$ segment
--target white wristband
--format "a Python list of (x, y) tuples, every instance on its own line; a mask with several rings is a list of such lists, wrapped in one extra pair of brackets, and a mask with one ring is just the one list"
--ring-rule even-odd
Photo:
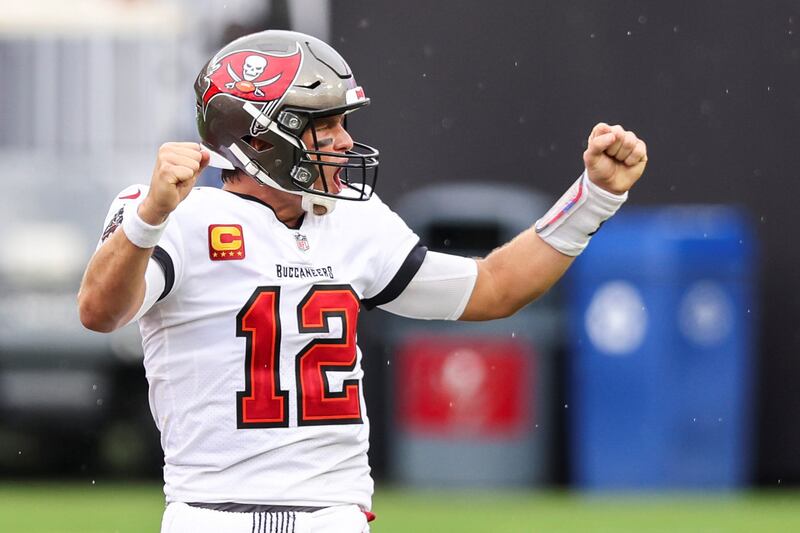
[(139, 248), (147, 249), (155, 247), (158, 243), (167, 225), (169, 218), (158, 225), (151, 225), (142, 220), (138, 213), (138, 208), (139, 204), (134, 204), (130, 213), (126, 212), (123, 215), (122, 228), (129, 241)]
[(535, 223), (535, 230), (543, 240), (560, 252), (569, 256), (577, 256), (585, 249), (591, 237), (605, 220), (611, 217), (627, 199), (628, 192), (619, 195), (608, 192), (591, 182), (585, 170), (578, 179), (544, 216)]

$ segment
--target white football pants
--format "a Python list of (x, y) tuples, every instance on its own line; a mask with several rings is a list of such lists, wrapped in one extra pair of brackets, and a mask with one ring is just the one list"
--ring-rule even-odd
[(190, 506), (184, 503), (175, 502), (168, 505), (163, 516), (161, 533), (369, 533), (370, 529), (365, 515), (357, 505), (334, 506), (313, 512), (242, 513), (220, 511)]

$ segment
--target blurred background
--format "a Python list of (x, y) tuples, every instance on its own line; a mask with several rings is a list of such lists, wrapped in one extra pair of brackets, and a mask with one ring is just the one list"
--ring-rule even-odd
[[(416, 230), (431, 249), (481, 256), (533, 223), (581, 172), (586, 138), (595, 122), (620, 123), (648, 142), (651, 163), (621, 214), (605, 225), (555, 290), (511, 319), (489, 324), (417, 323), (376, 312), (362, 313), (359, 341), (365, 355), (366, 391), (373, 430), (370, 462), (380, 486), (395, 486), (399, 497), (428, 489), (566, 490), (568, 494), (751, 491), (788, 493), (800, 483), (800, 334), (797, 330), (800, 250), (791, 236), (800, 165), (800, 1), (789, 1), (517, 0), (487, 1), (166, 0), (0, 0), (0, 156), (3, 178), (0, 214), (6, 244), (0, 258), (0, 482), (17, 488), (33, 480), (62, 480), (79, 485), (144, 483), (157, 499), (162, 456), (148, 408), (137, 327), (104, 336), (82, 330), (74, 302), (83, 269), (98, 240), (107, 206), (118, 191), (132, 183), (148, 183), (156, 149), (166, 140), (195, 140), (193, 81), (201, 66), (221, 45), (244, 33), (270, 28), (295, 29), (327, 40), (345, 57), (373, 104), (348, 120), (354, 137), (381, 149), (380, 196)], [(201, 182), (216, 187), (219, 177), (208, 169)]]

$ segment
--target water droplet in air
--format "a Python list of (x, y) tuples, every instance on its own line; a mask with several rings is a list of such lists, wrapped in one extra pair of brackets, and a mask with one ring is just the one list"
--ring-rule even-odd
[(638, 18), (638, 22), (641, 24), (645, 24), (647, 21), (647, 17), (644, 15), (640, 15)]

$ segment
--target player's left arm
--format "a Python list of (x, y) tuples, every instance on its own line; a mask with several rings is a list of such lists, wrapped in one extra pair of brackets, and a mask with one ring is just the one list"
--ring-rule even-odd
[[(509, 316), (542, 295), (559, 280), (599, 226), (627, 197), (627, 192), (641, 176), (647, 163), (647, 149), (645, 143), (634, 134), (618, 125), (611, 126), (601, 122), (592, 129), (583, 158), (589, 183), (577, 182), (568, 193), (545, 218), (550, 218), (525, 231), (484, 258), (477, 261), (477, 279), (464, 311), (458, 319), (467, 321), (488, 320)], [(576, 204), (575, 197), (584, 202), (570, 212), (571, 206)]]

